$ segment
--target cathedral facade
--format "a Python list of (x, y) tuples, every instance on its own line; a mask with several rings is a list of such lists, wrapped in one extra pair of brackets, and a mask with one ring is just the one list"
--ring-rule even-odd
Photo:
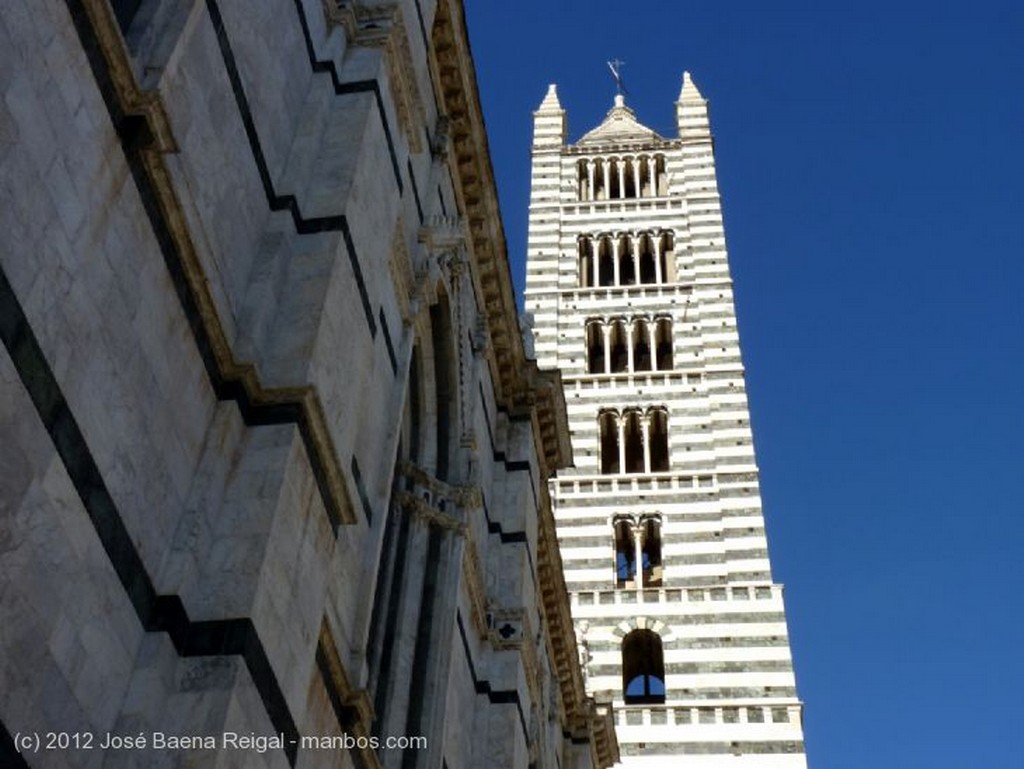
[(561, 379), (527, 357), (518, 321), (461, 2), (457, 0), (51, 0), (0, 2), (0, 487), (0, 765), (6, 767), (386, 767), (390, 769), (603, 769), (618, 759), (611, 710), (586, 694), (557, 543), (547, 480), (571, 459)]
[(566, 116), (553, 85), (535, 113), (525, 307), (532, 318), (538, 363), (562, 371), (575, 466), (561, 471), (551, 485), (559, 539), (588, 689), (597, 700), (613, 704), (623, 767), (651, 769), (674, 767), (777, 769), (805, 769), (801, 704), (796, 692), (781, 586), (773, 581), (767, 549), (706, 102), (687, 73), (676, 105), (677, 135), (665, 138), (640, 123), (620, 94), (602, 124), (568, 144)]

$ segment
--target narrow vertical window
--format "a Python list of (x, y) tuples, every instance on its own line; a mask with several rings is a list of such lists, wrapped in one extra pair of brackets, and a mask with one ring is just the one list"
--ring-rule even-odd
[(644, 473), (644, 456), (643, 439), (639, 413), (635, 410), (630, 410), (623, 415), (624, 425), (625, 457), (625, 473)]
[(625, 516), (619, 516), (614, 522), (615, 562), (616, 586), (621, 588), (634, 586), (636, 573), (636, 552), (632, 518)]
[(627, 371), (628, 355), (628, 342), (624, 323), (622, 319), (616, 319), (612, 324), (612, 328), (610, 344), (610, 349), (611, 373), (621, 373)]
[(634, 370), (638, 372), (645, 371), (650, 371), (652, 359), (651, 354), (649, 328), (647, 322), (642, 319), (638, 319), (633, 323), (632, 338), (634, 353)]
[(578, 283), (580, 287), (589, 287), (595, 285), (594, 274), (594, 258), (592, 240), (584, 235), (578, 241), (579, 266), (578, 269)]
[(654, 251), (654, 243), (649, 233), (644, 233), (640, 236), (639, 245), (640, 284), (653, 284), (657, 282), (655, 254)]
[(657, 516), (646, 516), (642, 521), (642, 559), (643, 587), (661, 587), (663, 573), (662, 566), (662, 556), (661, 523)]
[(624, 286), (636, 284), (636, 273), (633, 255), (634, 241), (628, 234), (622, 234), (619, 240), (619, 284)]
[(588, 373), (595, 374), (603, 374), (605, 370), (605, 356), (603, 324), (598, 320), (589, 320), (586, 326), (586, 334)]
[(667, 413), (663, 408), (651, 409), (649, 433), (651, 472), (667, 472), (669, 468), (669, 457)]
[(612, 246), (610, 238), (606, 236), (602, 236), (598, 242), (598, 256), (599, 286), (612, 286), (614, 283), (614, 257), (612, 251)]
[(600, 456), (601, 473), (606, 474), (615, 474), (620, 472), (618, 421), (614, 412), (606, 411), (599, 414)]
[(667, 371), (673, 369), (673, 351), (671, 327), (671, 319), (662, 317), (656, 321), (655, 336), (657, 371)]

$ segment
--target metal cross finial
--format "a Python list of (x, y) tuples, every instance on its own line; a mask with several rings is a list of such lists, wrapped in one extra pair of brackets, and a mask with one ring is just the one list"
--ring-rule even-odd
[(625, 62), (617, 59), (614, 59), (607, 62), (609, 68), (616, 83), (616, 91), (618, 95), (626, 95), (627, 91), (620, 71)]

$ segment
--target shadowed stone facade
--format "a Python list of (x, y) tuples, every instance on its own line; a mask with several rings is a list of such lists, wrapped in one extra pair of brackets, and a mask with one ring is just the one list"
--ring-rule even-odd
[[(15, 0), (0, 4), (0, 649), (0, 767), (322, 767), (599, 769), (618, 758), (610, 711), (585, 695), (546, 480), (571, 457), (559, 374), (540, 370), (524, 353), (460, 1), (348, 2), (336, 0)], [(149, 738), (145, 748), (102, 750), (107, 733)], [(73, 743), (46, 750), (48, 732), (78, 735)], [(425, 737), (425, 744), (390, 746), (388, 737)], [(18, 751), (36, 733), (43, 749)]]
[(551, 484), (560, 544), (589, 691), (600, 700), (613, 702), (623, 768), (805, 769), (801, 704), (796, 692), (781, 586), (773, 582), (767, 548), (706, 101), (686, 74), (676, 108), (678, 136), (663, 137), (641, 124), (620, 94), (603, 122), (573, 144), (567, 143), (566, 116), (552, 85), (534, 116), (526, 307), (532, 317), (538, 363), (563, 371), (575, 466), (561, 470)]

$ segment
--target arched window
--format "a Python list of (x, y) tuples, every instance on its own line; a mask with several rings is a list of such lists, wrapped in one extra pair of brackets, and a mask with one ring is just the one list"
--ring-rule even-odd
[(644, 459), (643, 440), (639, 413), (635, 410), (629, 410), (623, 414), (624, 427), (625, 457), (625, 473), (641, 473), (645, 472)]
[(655, 514), (643, 517), (641, 525), (642, 535), (642, 555), (643, 587), (659, 587), (662, 583), (661, 521)]
[(628, 342), (624, 323), (622, 319), (617, 319), (611, 324), (610, 353), (610, 369), (611, 373), (621, 373), (627, 371), (628, 357)]
[(620, 461), (618, 425), (617, 416), (614, 412), (606, 411), (599, 414), (600, 455), (601, 473), (606, 474), (616, 474), (620, 472)]
[(616, 158), (612, 158), (607, 160), (608, 166), (608, 178), (609, 188), (607, 197), (610, 199), (617, 199), (622, 197), (621, 190), (621, 180), (620, 176), (622, 167), (621, 162)]
[(618, 516), (614, 522), (615, 562), (616, 586), (620, 588), (627, 587), (633, 587), (636, 574), (636, 551), (633, 530), (633, 520), (628, 516)]
[(589, 287), (595, 285), (593, 244), (589, 237), (583, 236), (578, 241), (579, 264), (578, 273), (578, 282), (580, 287)]
[(651, 371), (652, 358), (651, 354), (649, 329), (646, 321), (642, 319), (637, 319), (633, 324), (632, 337), (633, 349), (634, 371)]
[(619, 285), (634, 285), (636, 282), (636, 277), (632, 252), (634, 244), (630, 235), (622, 234), (619, 240)]
[(638, 197), (638, 193), (636, 184), (637, 178), (637, 160), (634, 158), (627, 158), (622, 161), (625, 168), (624, 181), (623, 198), (634, 198)]
[(606, 162), (602, 159), (595, 159), (592, 161), (594, 168), (594, 200), (604, 200), (608, 197), (605, 185), (607, 166)]
[(649, 446), (651, 472), (667, 472), (669, 468), (669, 458), (667, 412), (662, 408), (657, 408), (650, 411), (649, 435), (650, 447)]
[(447, 298), (443, 298), (430, 308), (431, 337), (433, 356), (434, 389), (436, 397), (435, 404), (435, 426), (436, 447), (435, 472), (437, 479), (448, 480), (452, 428), (457, 412), (454, 403), (456, 395), (454, 384), (453, 369), (455, 360), (452, 329)]
[(602, 236), (598, 242), (598, 282), (601, 287), (614, 285), (614, 274), (615, 270), (611, 239), (607, 236)]
[(667, 177), (665, 173), (665, 159), (663, 155), (657, 155), (653, 158), (654, 166), (653, 172), (654, 176), (654, 184), (657, 196), (664, 196), (668, 194), (667, 186)]
[(654, 189), (652, 185), (651, 162), (651, 158), (647, 156), (642, 156), (639, 160), (640, 182), (640, 188), (639, 195), (642, 197), (654, 197)]
[(637, 629), (628, 634), (623, 640), (622, 644), (624, 700), (626, 704), (653, 704), (665, 702), (666, 692), (662, 642), (660, 637), (652, 630), (644, 629)]
[(406, 414), (403, 420), (403, 439), (404, 445), (409, 446), (408, 459), (415, 463), (419, 461), (421, 434), (421, 383), (420, 360), (421, 356), (418, 342), (413, 347), (410, 366), (409, 391), (405, 406)]
[(653, 284), (657, 282), (654, 242), (650, 234), (645, 233), (640, 236), (639, 243), (639, 249), (640, 283), (645, 284)]
[(585, 201), (589, 199), (589, 188), (587, 164), (587, 160), (582, 159), (577, 162), (578, 190), (578, 200)]
[(656, 321), (655, 334), (656, 358), (656, 367), (658, 371), (667, 371), (673, 369), (673, 352), (671, 328), (671, 320), (668, 318), (660, 318)]
[(605, 355), (603, 325), (599, 320), (591, 320), (586, 323), (586, 336), (588, 373), (595, 374), (605, 374)]

